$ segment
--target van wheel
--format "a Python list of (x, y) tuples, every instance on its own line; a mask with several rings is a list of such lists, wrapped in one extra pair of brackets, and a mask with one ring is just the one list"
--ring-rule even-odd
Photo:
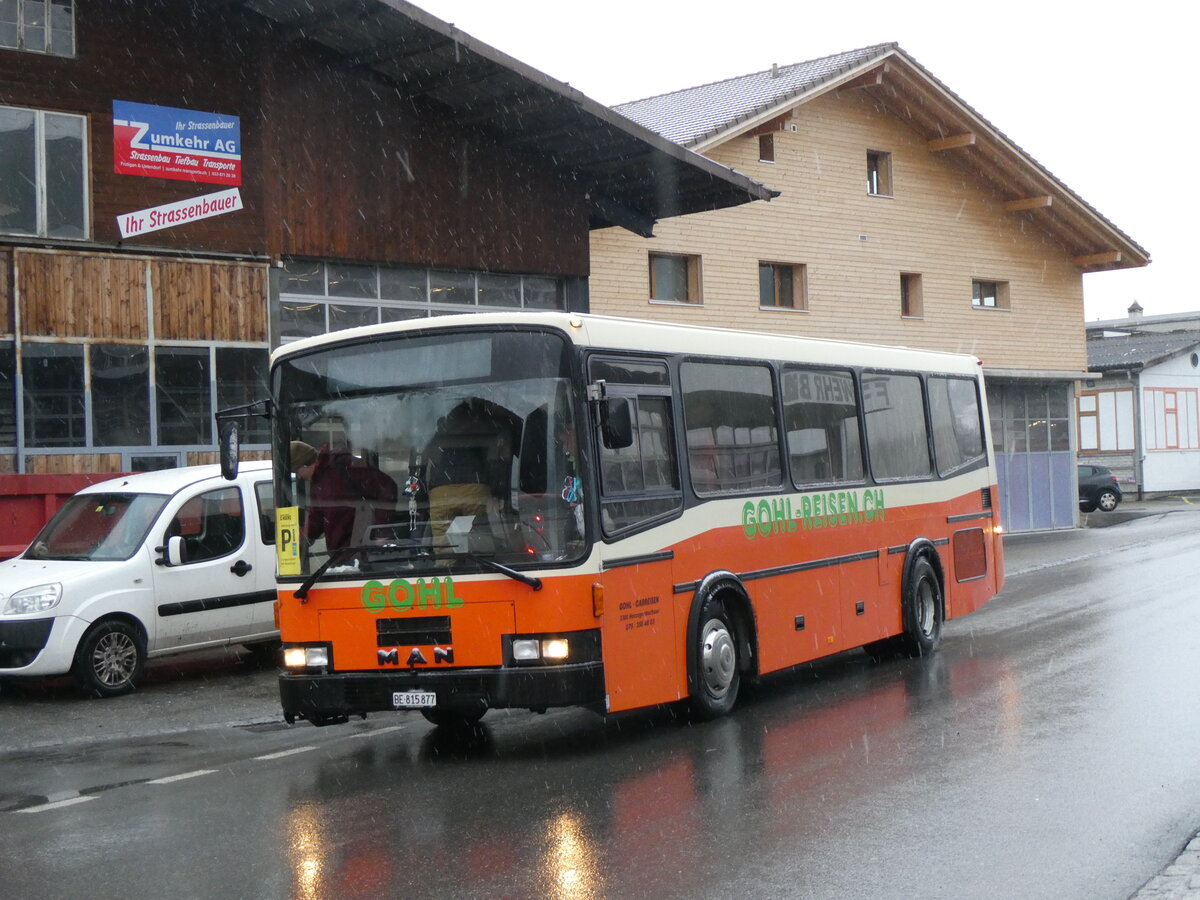
[(118, 696), (133, 691), (144, 667), (146, 658), (145, 640), (137, 628), (125, 622), (113, 620), (98, 623), (87, 632), (77, 648), (72, 673), (87, 692), (98, 697)]
[(699, 617), (699, 631), (696, 652), (696, 673), (690, 700), (691, 709), (700, 719), (713, 719), (724, 715), (731, 711), (736, 701), (740, 684), (740, 672), (737, 637), (727, 610), (721, 600), (711, 599), (705, 602)]

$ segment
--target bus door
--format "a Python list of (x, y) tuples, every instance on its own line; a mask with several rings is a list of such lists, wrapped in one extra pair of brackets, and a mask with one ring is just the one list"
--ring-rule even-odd
[(593, 406), (599, 425), (597, 431), (601, 529), (603, 533), (601, 572), (605, 606), (602, 618), (602, 641), (608, 711), (613, 712), (680, 699), (686, 692), (684, 645), (679, 636), (687, 621), (677, 622), (673, 585), (673, 553), (667, 523), (675, 520), (683, 505), (674, 433), (670, 381), (665, 362), (593, 357), (588, 370), (593, 387)]

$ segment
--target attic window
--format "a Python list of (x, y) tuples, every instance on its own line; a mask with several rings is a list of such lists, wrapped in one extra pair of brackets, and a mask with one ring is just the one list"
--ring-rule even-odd
[(892, 179), (891, 154), (883, 151), (867, 150), (867, 184), (868, 194), (875, 196), (893, 196)]
[(759, 160), (766, 162), (775, 162), (775, 156), (774, 133), (759, 135)]

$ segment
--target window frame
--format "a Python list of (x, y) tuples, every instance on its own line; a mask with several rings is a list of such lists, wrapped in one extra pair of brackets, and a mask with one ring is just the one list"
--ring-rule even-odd
[[(703, 500), (767, 493), (778, 493), (785, 489), (790, 474), (784, 461), (785, 451), (781, 439), (780, 417), (781, 399), (777, 362), (688, 356), (681, 359), (676, 372), (681, 417), (683, 422), (682, 447), (688, 462), (688, 482), (693, 494)], [(689, 413), (689, 397), (686, 371), (689, 366), (698, 366), (755, 369), (765, 370), (770, 390), (771, 414), (769, 427), (773, 432), (774, 470), (752, 471), (746, 477), (752, 481), (771, 476), (777, 477), (775, 483), (756, 483), (712, 490), (697, 487), (695, 475), (694, 453), (705, 448), (693, 443), (692, 432), (696, 427), (708, 427), (703, 421), (699, 425)], [(713, 451), (747, 449), (751, 452), (743, 455), (752, 458), (755, 444), (739, 444), (736, 440), (731, 444), (721, 444), (714, 433)], [(745, 428), (752, 433), (755, 428), (762, 427), (762, 423), (748, 428), (744, 425), (732, 426), (734, 432)], [(719, 455), (714, 453), (714, 462)], [(737, 453), (730, 455), (737, 459)]]
[[(758, 267), (759, 275), (759, 309), (764, 310), (786, 310), (806, 312), (809, 310), (807, 276), (807, 265), (802, 263), (782, 263), (766, 261), (759, 261)], [(790, 272), (791, 303), (781, 303), (781, 285), (783, 280), (780, 276), (782, 271)], [(773, 303), (768, 304), (764, 302), (764, 269), (771, 269)]]
[(894, 188), (892, 158), (892, 154), (888, 151), (870, 149), (866, 150), (867, 169), (867, 195), (872, 196), (889, 198), (894, 197)]
[[(0, 50), (9, 50), (65, 58), (75, 58), (77, 49), (75, 4), (74, 0), (15, 0), (17, 17), (16, 26), (17, 44), (0, 43)], [(42, 49), (26, 47), (26, 7), (35, 1), (44, 11), (44, 18), (41, 27), (44, 39)], [(63, 29), (55, 27), (54, 7), (69, 7), (69, 26), (64, 37), (55, 38), (62, 33)], [(61, 41), (69, 45), (61, 51), (58, 48)]]
[[(700, 255), (690, 254), (650, 251), (648, 255), (649, 297), (651, 303), (668, 303), (677, 305), (696, 306), (703, 306)], [(659, 297), (655, 276), (655, 260), (668, 261), (682, 261), (686, 268), (685, 275), (685, 286), (686, 296), (682, 299), (675, 297)]]
[[(11, 110), (22, 113), (30, 113), (34, 116), (33, 140), (34, 144), (32, 181), (34, 186), (35, 225), (32, 231), (0, 227), (0, 234), (73, 241), (87, 241), (91, 235), (90, 163), (89, 158), (90, 137), (88, 116), (73, 113), (4, 104), (0, 104), (0, 111)], [(81, 174), (80, 185), (81, 233), (77, 235), (57, 234), (49, 233), (49, 189), (47, 166), (46, 116), (77, 120), (80, 124), (80, 151), (79, 170)]]
[[(1009, 282), (985, 278), (972, 278), (971, 308), (979, 310), (1010, 310), (1010, 299)], [(985, 295), (985, 289), (988, 285), (992, 289), (990, 297)], [(985, 302), (990, 299), (991, 303)]]
[[(863, 424), (864, 445), (868, 468), (873, 482), (880, 485), (914, 482), (924, 482), (938, 480), (929, 414), (930, 406), (924, 372), (913, 370), (885, 369), (863, 367), (857, 371), (860, 396), (860, 413)], [(872, 426), (872, 411), (868, 402), (868, 382), (871, 377), (900, 378), (913, 378), (918, 386), (921, 409), (920, 421), (924, 438), (926, 470), (920, 473), (909, 472), (901, 474), (881, 474), (879, 460), (885, 458), (876, 454)], [(917, 420), (910, 416), (907, 420), (911, 424)], [(879, 433), (881, 439), (887, 435)]]
[(774, 132), (767, 133), (758, 135), (759, 155), (758, 157), (760, 162), (774, 163), (776, 161), (775, 154), (775, 136)]
[(912, 319), (924, 319), (923, 298), (923, 279), (921, 273), (907, 272), (900, 272), (900, 281), (901, 318)]

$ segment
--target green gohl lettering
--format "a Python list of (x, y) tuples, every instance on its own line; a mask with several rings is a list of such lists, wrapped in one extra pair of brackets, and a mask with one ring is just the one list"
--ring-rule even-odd
[(378, 581), (370, 581), (364, 584), (360, 596), (362, 606), (370, 611), (377, 612), (389, 606), (398, 611), (405, 611), (415, 608), (459, 608), (465, 605), (465, 599), (456, 593), (453, 579), (433, 577), (429, 582), (419, 578), (415, 585), (403, 578), (398, 578), (385, 585)]

